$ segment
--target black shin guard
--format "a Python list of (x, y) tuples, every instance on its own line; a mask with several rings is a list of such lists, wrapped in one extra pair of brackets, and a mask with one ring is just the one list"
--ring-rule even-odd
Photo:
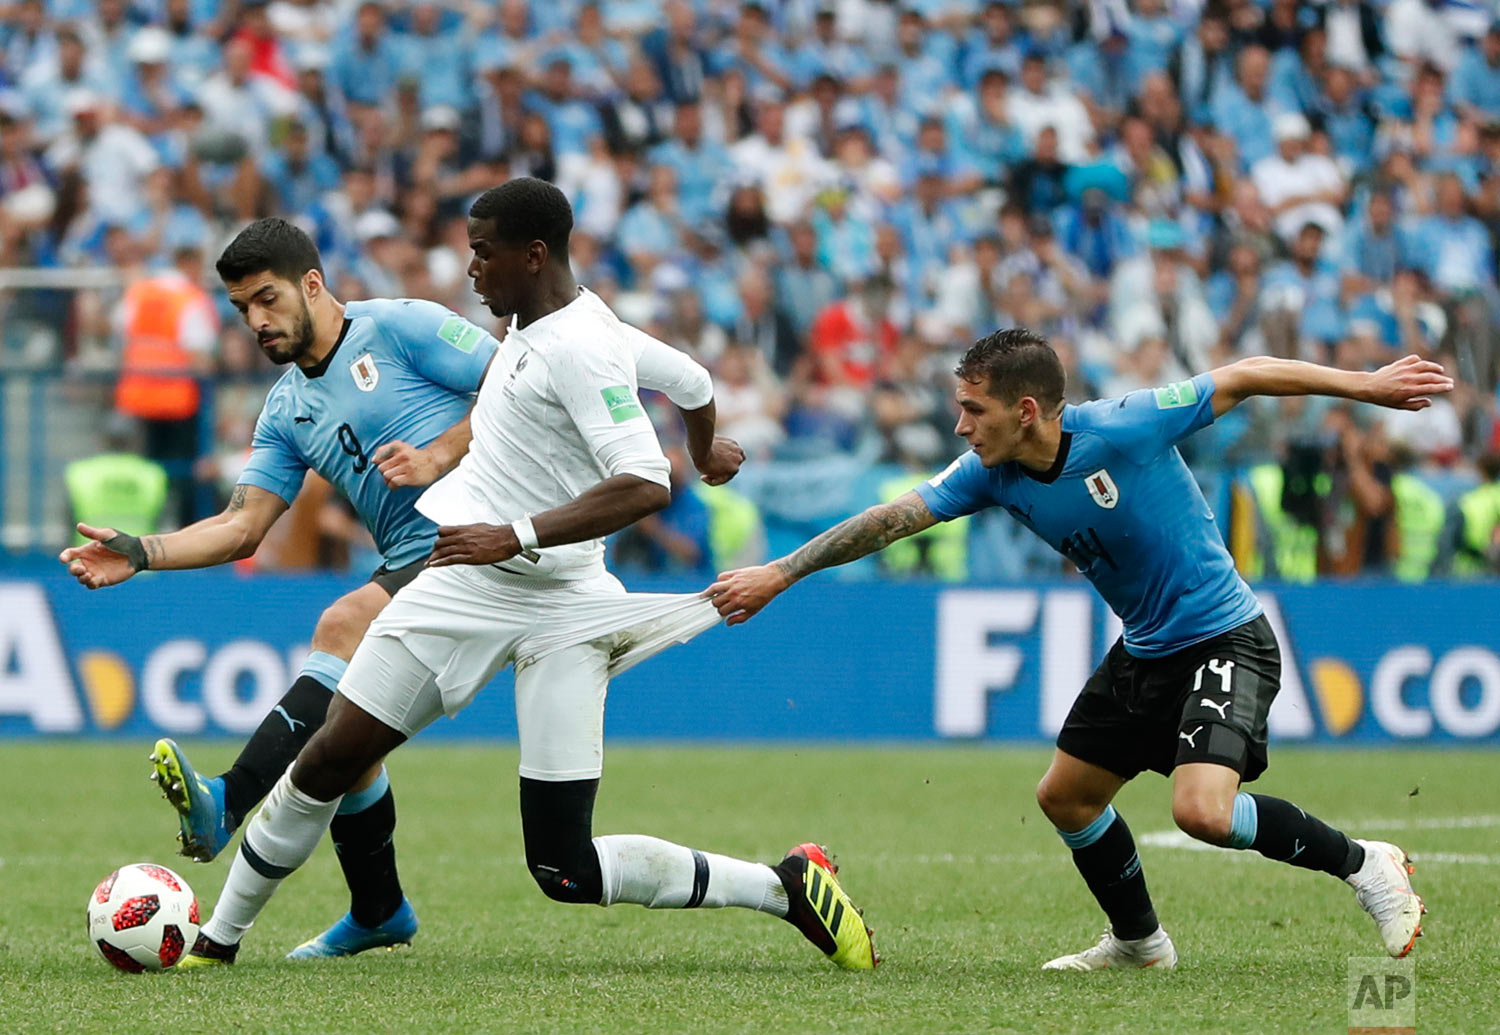
[(1282, 799), (1253, 793), (1256, 806), (1256, 835), (1249, 847), (1268, 858), (1295, 866), (1326, 872), (1342, 879), (1357, 871), (1364, 861), (1364, 849), (1343, 833), (1305, 812), (1295, 805)]
[(224, 773), (226, 810), (232, 822), (231, 828), (238, 825), (275, 784), (323, 722), (332, 698), (332, 691), (312, 676), (300, 676), (254, 732), (229, 770)]
[(1109, 920), (1115, 936), (1126, 941), (1146, 937), (1157, 929), (1158, 923), (1132, 836), (1123, 818), (1110, 807), (1093, 825), (1075, 834), (1062, 834), (1072, 851), (1074, 863)]
[(602, 876), (596, 851), (592, 843), (592, 811), (599, 784), (599, 779), (555, 782), (522, 778), (520, 782), (520, 807), (527, 867), (543, 892), (554, 900), (573, 903), (598, 904), (602, 898)]
[(329, 831), (351, 895), (350, 911), (355, 922), (366, 928), (376, 927), (394, 915), (404, 898), (397, 872), (393, 836), (396, 820), (393, 792), (389, 788), (376, 802), (361, 811), (334, 815)]

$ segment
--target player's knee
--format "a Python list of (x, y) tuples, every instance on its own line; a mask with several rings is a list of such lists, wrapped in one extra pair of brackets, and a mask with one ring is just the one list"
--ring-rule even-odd
[(346, 598), (340, 598), (323, 611), (315, 628), (312, 648), (329, 652), (345, 658), (351, 656), (369, 625), (368, 617), (358, 605)]
[(1195, 839), (1212, 844), (1223, 845), (1228, 844), (1232, 815), (1232, 803), (1228, 806), (1208, 796), (1187, 795), (1173, 797), (1173, 818), (1178, 828)]
[(1063, 830), (1076, 830), (1086, 826), (1102, 811), (1103, 805), (1096, 806), (1079, 796), (1076, 789), (1068, 787), (1065, 782), (1054, 777), (1049, 773), (1042, 778), (1036, 789), (1037, 803), (1054, 827)]
[(560, 867), (538, 863), (530, 864), (531, 875), (545, 896), (555, 901), (573, 904), (599, 904), (602, 898), (602, 882), (595, 859), (592, 873), (587, 872), (587, 868), (570, 867), (565, 869)]

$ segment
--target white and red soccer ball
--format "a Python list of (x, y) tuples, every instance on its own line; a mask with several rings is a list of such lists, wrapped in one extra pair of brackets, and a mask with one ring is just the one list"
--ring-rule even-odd
[(121, 867), (103, 880), (90, 896), (87, 909), (89, 938), (109, 963), (121, 970), (134, 973), (146, 970), (157, 971), (172, 967), (192, 947), (199, 930), (199, 907), (192, 889), (177, 873), (165, 867), (147, 862)]

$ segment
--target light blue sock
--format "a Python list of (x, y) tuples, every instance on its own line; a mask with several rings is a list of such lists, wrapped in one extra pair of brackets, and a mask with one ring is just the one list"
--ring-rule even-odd
[(1094, 821), (1080, 831), (1074, 832), (1056, 831), (1070, 849), (1077, 850), (1088, 846), (1099, 840), (1115, 821), (1118, 815), (1111, 804)]
[(367, 788), (360, 791), (347, 793), (342, 799), (337, 810), (337, 815), (346, 815), (362, 812), (381, 800), (389, 789), (389, 782), (386, 768), (382, 766), (381, 770), (375, 781)]
[(323, 651), (312, 651), (305, 660), (298, 676), (312, 677), (332, 692), (336, 691), (338, 685), (348, 666), (348, 662), (330, 653)]
[(1228, 842), (1230, 847), (1238, 849), (1249, 849), (1255, 841), (1258, 831), (1258, 811), (1256, 801), (1251, 794), (1241, 792), (1236, 795), (1233, 804), (1230, 830)]

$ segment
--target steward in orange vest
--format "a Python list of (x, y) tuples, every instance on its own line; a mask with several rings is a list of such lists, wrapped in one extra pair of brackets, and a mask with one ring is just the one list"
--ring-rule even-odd
[(175, 268), (140, 280), (128, 287), (121, 303), (124, 342), (120, 376), (116, 390), (116, 406), (119, 411), (149, 421), (180, 421), (197, 415), (201, 396), (196, 374), (213, 347), (218, 328), (217, 316), (208, 292)]

